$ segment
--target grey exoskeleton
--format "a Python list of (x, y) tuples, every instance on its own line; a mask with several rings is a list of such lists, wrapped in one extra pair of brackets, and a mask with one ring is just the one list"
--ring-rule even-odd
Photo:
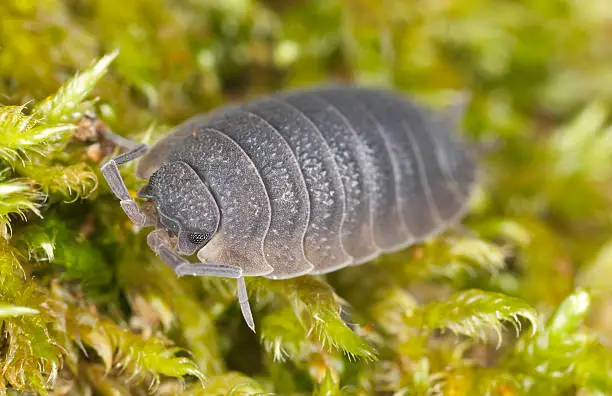
[[(282, 92), (241, 104), (227, 106), (186, 121), (148, 150), (146, 146), (113, 135), (115, 142), (129, 150), (103, 165), (102, 172), (125, 212), (137, 226), (156, 226), (147, 239), (150, 247), (179, 275), (199, 275), (237, 278), (240, 307), (246, 322), (255, 329), (243, 277), (262, 276), (274, 279), (290, 278), (308, 274), (321, 274), (368, 261), (383, 253), (396, 251), (435, 235), (462, 218), (476, 178), (476, 162), (454, 134), (461, 113), (458, 109), (434, 112), (398, 94), (380, 89), (348, 86), (331, 86)], [(130, 196), (117, 167), (139, 157), (137, 176), (149, 182), (138, 194), (148, 202), (140, 208)], [(192, 264), (183, 257), (195, 254), (200, 262)]]

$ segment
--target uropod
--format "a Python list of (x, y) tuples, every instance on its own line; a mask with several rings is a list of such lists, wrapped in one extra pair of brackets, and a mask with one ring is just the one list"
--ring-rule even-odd
[[(112, 135), (112, 139), (127, 151), (105, 163), (100, 169), (127, 216), (139, 227), (155, 226), (147, 237), (148, 245), (180, 276), (195, 275), (237, 278), (240, 305), (245, 321), (254, 330), (244, 277), (261, 276), (273, 279), (286, 279), (308, 274), (322, 274), (366, 262), (383, 253), (394, 252), (433, 236), (460, 220), (465, 213), (476, 178), (477, 168), (470, 150), (459, 141), (456, 131), (464, 102), (442, 111), (434, 111), (396, 92), (370, 87), (334, 85), (279, 92), (244, 103), (225, 106), (187, 120), (151, 147)], [(117, 167), (140, 157), (135, 173), (149, 182), (137, 192), (145, 200), (141, 208), (131, 197)], [(193, 263), (184, 258), (195, 253), (199, 262)]]

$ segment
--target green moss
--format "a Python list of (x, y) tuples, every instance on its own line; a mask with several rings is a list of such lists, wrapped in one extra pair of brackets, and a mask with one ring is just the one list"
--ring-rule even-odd
[[(605, 1), (582, 2), (543, 0), (524, 2), (315, 1), (7, 0), (0, 2), (0, 290), (0, 394), (18, 391), (73, 394), (262, 394), (435, 394), (470, 395), (611, 394), (612, 351), (604, 340), (612, 336), (610, 275), (612, 151), (610, 107), (612, 100), (612, 52), (608, 43), (612, 15)], [(219, 105), (285, 87), (317, 83), (332, 79), (381, 84), (409, 92), (433, 106), (447, 106), (464, 89), (472, 96), (463, 125), (464, 137), (475, 145), (496, 143), (493, 151), (482, 156), (482, 180), (463, 226), (407, 250), (321, 277), (304, 277), (283, 281), (248, 279), (259, 334), (253, 336), (242, 322), (232, 282), (220, 279), (179, 279), (147, 248), (143, 233), (136, 233), (100, 177), (99, 164), (115, 153), (96, 138), (96, 128), (106, 128), (149, 144), (185, 118)], [(132, 164), (121, 170), (132, 193), (139, 187)], [(107, 126), (87, 124), (83, 112), (94, 111)]]

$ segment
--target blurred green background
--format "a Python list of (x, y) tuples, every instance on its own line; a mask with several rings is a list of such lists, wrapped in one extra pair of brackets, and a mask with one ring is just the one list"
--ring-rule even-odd
[[(612, 4), (607, 0), (460, 1), (442, 0), (261, 0), (1, 0), (0, 5), (0, 228), (3, 237), (0, 249), (0, 393), (32, 392), (63, 395), (186, 394), (193, 395), (296, 394), (471, 395), (612, 395), (612, 217), (612, 44)], [(146, 247), (143, 234), (135, 233), (97, 171), (102, 160), (113, 153), (98, 140), (80, 138), (94, 127), (83, 123), (83, 111), (91, 110), (116, 133), (150, 143), (188, 117), (223, 104), (286, 88), (328, 81), (347, 81), (393, 87), (437, 108), (450, 104), (460, 91), (472, 94), (461, 135), (473, 145), (494, 147), (482, 156), (482, 179), (464, 226), (404, 252), (329, 275), (274, 282), (256, 279), (249, 282), (259, 334), (253, 336), (243, 324), (234, 297), (233, 282), (216, 279), (177, 279)], [(140, 185), (129, 166), (121, 171), (133, 192)]]

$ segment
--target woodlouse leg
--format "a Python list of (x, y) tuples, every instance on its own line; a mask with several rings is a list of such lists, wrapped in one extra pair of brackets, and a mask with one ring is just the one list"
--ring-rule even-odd
[(194, 264), (184, 261), (176, 267), (175, 271), (179, 277), (187, 275), (198, 276), (211, 276), (233, 278), (237, 278), (237, 289), (238, 299), (243, 317), (250, 329), (255, 333), (255, 326), (249, 302), (245, 281), (240, 267), (226, 264), (210, 264), (202, 263)]
[(148, 234), (147, 239), (148, 244), (153, 251), (160, 255), (163, 261), (169, 265), (179, 277), (188, 275), (195, 276), (212, 276), (237, 279), (238, 285), (238, 299), (243, 317), (248, 326), (255, 332), (255, 326), (248, 298), (245, 281), (240, 267), (226, 264), (195, 263), (191, 263), (174, 252), (169, 246), (169, 239), (166, 231), (162, 230), (156, 230)]
[(255, 326), (249, 302), (248, 295), (245, 282), (244, 277), (240, 276), (237, 280), (238, 299), (243, 317), (245, 321), (251, 330), (255, 333)]
[(118, 166), (134, 160), (144, 154), (147, 150), (146, 144), (139, 144), (119, 136), (109, 133), (105, 136), (121, 147), (129, 149), (129, 151), (118, 156), (105, 163), (101, 168), (102, 173), (114, 194), (120, 199), (120, 204), (122, 208), (135, 225), (141, 227), (149, 224), (148, 217), (141, 211), (136, 202), (132, 199), (126, 186), (118, 170)]

